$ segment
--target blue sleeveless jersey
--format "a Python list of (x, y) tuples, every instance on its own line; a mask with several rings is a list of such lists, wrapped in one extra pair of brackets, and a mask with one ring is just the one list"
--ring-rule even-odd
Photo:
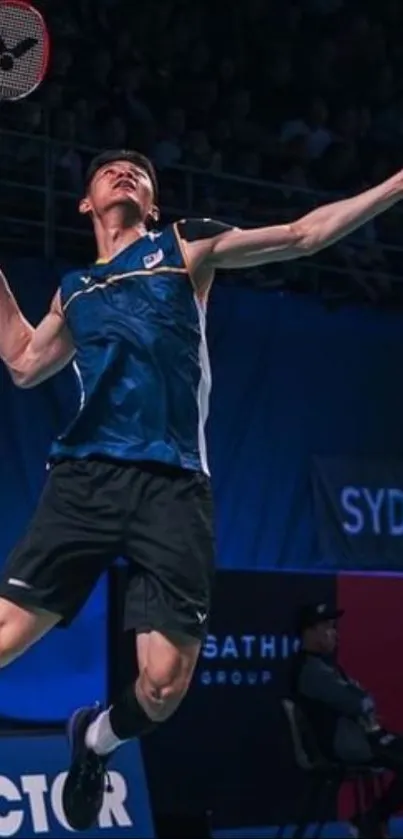
[(173, 224), (160, 233), (150, 233), (129, 246), (106, 264), (95, 264), (89, 270), (75, 271), (65, 276), (61, 285), (61, 297), (64, 314), (76, 348), (74, 366), (80, 389), (80, 402), (77, 416), (52, 447), (52, 458), (108, 457), (125, 461), (154, 460), (194, 470), (208, 471), (204, 433), (210, 388), (210, 372), (205, 335), (205, 308), (195, 295), (182, 253), (177, 227)]

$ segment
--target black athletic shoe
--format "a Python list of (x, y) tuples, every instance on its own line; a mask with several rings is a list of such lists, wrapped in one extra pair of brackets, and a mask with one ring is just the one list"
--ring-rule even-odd
[(62, 802), (67, 822), (74, 830), (85, 830), (93, 826), (102, 807), (105, 785), (106, 767), (108, 756), (99, 756), (85, 745), (85, 735), (89, 725), (95, 720), (101, 711), (100, 705), (82, 708), (76, 711), (69, 720), (67, 734), (71, 750), (71, 766), (64, 785), (62, 796)]

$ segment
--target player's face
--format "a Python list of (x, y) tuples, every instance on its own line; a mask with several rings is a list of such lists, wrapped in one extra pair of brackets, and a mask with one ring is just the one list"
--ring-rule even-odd
[(115, 207), (122, 206), (128, 209), (132, 208), (141, 220), (145, 221), (150, 215), (154, 215), (153, 188), (149, 175), (141, 168), (127, 161), (116, 161), (100, 168), (94, 176), (86, 199), (82, 202), (81, 211), (86, 212), (91, 211), (100, 217), (106, 212)]

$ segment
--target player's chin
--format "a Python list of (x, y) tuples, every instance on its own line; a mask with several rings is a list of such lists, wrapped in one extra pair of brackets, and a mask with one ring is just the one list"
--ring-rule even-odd
[(108, 205), (107, 209), (117, 208), (119, 207), (126, 210), (128, 212), (133, 212), (138, 213), (141, 209), (141, 203), (139, 200), (138, 196), (132, 194), (126, 193), (122, 191), (122, 193), (118, 193), (113, 195)]

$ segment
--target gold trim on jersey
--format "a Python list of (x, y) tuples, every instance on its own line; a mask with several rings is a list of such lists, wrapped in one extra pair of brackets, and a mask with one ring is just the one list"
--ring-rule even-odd
[[(131, 278), (135, 278), (139, 276), (151, 276), (166, 273), (174, 273), (183, 275), (187, 275), (188, 273), (186, 268), (175, 267), (171, 266), (159, 266), (158, 268), (133, 270), (120, 274), (111, 275), (101, 282), (95, 282), (93, 285), (79, 289), (71, 294), (62, 307), (64, 312), (75, 298), (84, 294), (88, 294), (97, 289), (101, 289), (125, 279)], [(88, 281), (86, 277), (82, 282)]]

